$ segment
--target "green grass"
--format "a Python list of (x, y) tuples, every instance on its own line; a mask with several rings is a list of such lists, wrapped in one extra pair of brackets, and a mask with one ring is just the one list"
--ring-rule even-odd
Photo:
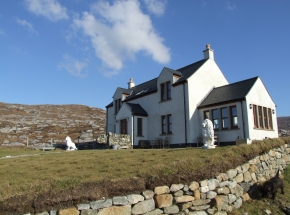
[[(290, 138), (254, 142), (252, 145), (247, 145), (220, 147), (212, 150), (204, 150), (200, 148), (173, 149), (115, 150), (90, 150), (68, 151), (59, 150), (51, 152), (45, 152), (24, 148), (18, 148), (0, 147), (0, 158), (8, 156), (27, 155), (25, 156), (0, 159), (0, 201), (4, 201), (12, 197), (19, 195), (29, 195), (35, 196), (42, 193), (48, 192), (55, 192), (72, 188), (76, 188), (85, 183), (94, 183), (112, 180), (113, 181), (134, 178), (146, 180), (151, 179), (151, 180), (169, 176), (173, 177), (177, 175), (182, 176), (183, 180), (198, 180), (213, 177), (218, 173), (237, 166), (256, 156), (264, 153), (270, 149), (290, 142)], [(290, 178), (287, 172), (286, 178)]]

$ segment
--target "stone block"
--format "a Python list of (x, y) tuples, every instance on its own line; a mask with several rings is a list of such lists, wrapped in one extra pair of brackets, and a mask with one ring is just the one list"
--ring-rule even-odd
[(208, 204), (211, 200), (207, 199), (203, 200), (196, 200), (192, 201), (192, 205), (197, 206), (204, 205)]
[(221, 187), (223, 188), (218, 188), (217, 190), (217, 194), (221, 194), (226, 195), (230, 193), (231, 192), (229, 188), (227, 187)]
[(133, 215), (144, 214), (155, 209), (155, 203), (153, 199), (148, 199), (150, 200), (144, 200), (146, 201), (139, 202), (132, 207), (132, 211), (131, 212)]
[(187, 203), (178, 204), (179, 210), (182, 211), (183, 211), (191, 207), (192, 206), (192, 202), (185, 202)]
[(204, 211), (210, 208), (210, 205), (203, 205), (199, 206), (195, 206), (189, 208), (193, 211)]
[(216, 179), (212, 179), (208, 180), (208, 187), (210, 191), (215, 190), (217, 186), (218, 188), (219, 184), (219, 181)]
[(238, 183), (242, 182), (244, 178), (243, 177), (243, 173), (238, 174), (235, 178), (235, 181)]
[(146, 213), (143, 215), (158, 215), (163, 214), (163, 210), (158, 209), (154, 209), (154, 210)]
[(199, 182), (200, 186), (203, 187), (207, 186), (208, 184), (208, 180), (203, 180)]
[(200, 191), (199, 190), (195, 190), (194, 192), (194, 196), (195, 200), (199, 200), (201, 198), (200, 193)]
[(237, 174), (237, 169), (231, 169), (226, 172), (228, 176), (229, 179), (233, 179)]
[(228, 194), (229, 204), (231, 204), (237, 200), (237, 197), (233, 194)]
[(78, 204), (77, 207), (78, 210), (86, 210), (90, 209), (90, 204)]
[(144, 196), (143, 196), (139, 194), (130, 194), (132, 195), (127, 195), (127, 197), (129, 204), (135, 204), (141, 201), (144, 201)]
[[(158, 195), (154, 196), (155, 202), (157, 208), (162, 208), (171, 206), (173, 201), (173, 196), (170, 194), (160, 194), (162, 195)], [(175, 198), (179, 198), (181, 197), (177, 197)]]
[(183, 189), (184, 185), (185, 184), (172, 184), (170, 188), (170, 189), (171, 192), (175, 192), (179, 190)]
[(168, 207), (165, 207), (164, 209), (164, 213), (167, 214), (175, 214), (179, 212), (179, 207), (176, 205), (172, 205)]
[(245, 182), (249, 182), (253, 180), (252, 179), (251, 175), (249, 171), (246, 171), (243, 176)]
[(190, 186), (189, 184), (189, 189), (193, 191), (197, 190), (199, 187), (199, 183), (195, 181), (193, 182), (191, 182)]
[(243, 203), (244, 202), (249, 201), (251, 199), (248, 193), (244, 193), (242, 196)]
[(173, 195), (174, 197), (178, 197), (183, 195), (184, 192), (181, 190), (179, 190), (173, 193)]
[(99, 209), (108, 207), (112, 206), (112, 199), (107, 199), (105, 200), (100, 200), (91, 202), (90, 205), (92, 209)]
[(248, 163), (244, 163), (246, 164), (241, 165), (242, 171), (244, 173), (248, 171), (249, 169), (250, 164)]
[(121, 205), (125, 206), (123, 205), (128, 205), (129, 203), (127, 196), (116, 196), (117, 197), (113, 197), (112, 201), (114, 206), (115, 205)]
[(67, 209), (61, 209), (58, 211), (58, 215), (79, 215), (79, 211), (75, 208), (69, 208)]
[(183, 195), (185, 196), (176, 197), (175, 196), (174, 201), (177, 205), (177, 203), (182, 203), (187, 202), (194, 201), (194, 197), (193, 196), (189, 196)]
[(127, 206), (113, 206), (106, 208), (100, 209), (98, 213), (98, 215), (122, 215), (120, 214), (125, 215), (131, 215), (131, 206), (129, 205), (125, 205)]
[(159, 186), (154, 188), (154, 193), (157, 195), (165, 194), (170, 193), (170, 190), (168, 186)]
[(241, 207), (242, 203), (242, 198), (240, 198), (242, 197), (238, 198), (234, 204), (234, 207), (237, 209)]
[(206, 193), (206, 198), (209, 199), (214, 199), (217, 195), (217, 193), (213, 191), (210, 191)]
[(97, 210), (89, 209), (87, 210), (83, 210), (81, 211), (81, 215), (98, 215), (99, 210), (95, 209)]
[(208, 186), (202, 186), (204, 187), (200, 187), (200, 192), (203, 193), (207, 193), (209, 190)]
[(146, 190), (142, 192), (142, 194), (145, 198), (147, 200), (148, 199), (152, 199), (154, 195), (154, 192), (150, 190)]

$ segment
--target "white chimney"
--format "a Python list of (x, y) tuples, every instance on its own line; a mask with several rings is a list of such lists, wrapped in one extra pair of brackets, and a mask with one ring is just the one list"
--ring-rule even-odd
[(210, 59), (214, 60), (214, 53), (213, 55), (214, 50), (210, 49), (210, 44), (207, 44), (206, 46), (206, 50), (202, 51), (204, 52), (204, 59)]
[(135, 86), (135, 83), (134, 83), (132, 78), (130, 78), (130, 81), (128, 83), (128, 89), (130, 89)]

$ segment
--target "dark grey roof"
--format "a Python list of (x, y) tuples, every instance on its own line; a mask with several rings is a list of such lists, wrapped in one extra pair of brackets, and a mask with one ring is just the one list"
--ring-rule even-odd
[[(131, 95), (126, 97), (126, 99), (122, 102), (127, 102), (134, 99), (153, 93), (157, 92), (157, 79), (159, 78), (156, 78), (135, 86), (130, 89), (120, 88), (124, 94), (126, 94)], [(181, 78), (177, 80), (175, 84), (172, 85), (177, 85), (182, 83), (187, 80), (190, 76), (200, 68), (207, 60), (201, 60), (199, 61), (181, 68), (177, 70), (175, 70), (165, 67), (163, 68), (165, 69), (173, 74), (175, 74), (181, 76)], [(109, 104), (107, 107), (111, 106)]]
[(199, 106), (199, 108), (205, 107), (208, 106), (217, 105), (221, 103), (231, 102), (232, 101), (243, 100), (251, 89), (254, 84), (259, 77), (255, 77), (245, 80), (241, 81), (227, 85), (215, 88), (209, 93), (207, 97), (203, 100)]
[(123, 92), (121, 93), (130, 95), (132, 92), (132, 90), (130, 89), (123, 88), (119, 87), (119, 89)]
[(156, 78), (149, 81), (143, 83), (139, 85), (137, 85), (131, 88), (132, 92), (130, 96), (126, 97), (127, 98), (123, 101), (126, 102), (130, 100), (135, 99), (142, 96), (152, 93), (157, 91), (157, 78)]
[(106, 106), (106, 108), (113, 107), (113, 102), (112, 102)]
[(208, 59), (205, 59), (201, 60), (187, 66), (183, 67), (179, 69), (176, 70), (182, 74), (182, 77), (176, 81), (173, 85), (177, 85), (183, 83), (185, 81), (201, 67), (207, 60)]
[(133, 115), (137, 115), (148, 116), (147, 112), (140, 106), (142, 105), (130, 103), (123, 103), (129, 108)]

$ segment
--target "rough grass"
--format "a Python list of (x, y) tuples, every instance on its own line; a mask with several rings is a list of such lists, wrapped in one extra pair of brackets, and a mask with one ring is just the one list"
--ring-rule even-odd
[[(25, 206), (31, 203), (33, 208), (26, 208), (26, 213), (30, 210), (39, 211), (45, 209), (44, 205), (49, 206), (58, 203), (59, 201), (72, 203), (76, 201), (87, 200), (95, 198), (108, 197), (115, 195), (125, 195), (133, 192), (137, 193), (145, 189), (161, 185), (169, 185), (173, 183), (187, 183), (194, 180), (199, 180), (212, 177), (231, 168), (233, 168), (244, 163), (248, 160), (286, 143), (290, 143), (290, 138), (282, 138), (278, 139), (270, 139), (263, 141), (257, 141), (250, 145), (219, 147), (213, 150), (204, 150), (200, 148), (172, 149), (121, 150), (94, 150), (66, 151), (58, 150), (54, 152), (44, 152), (26, 149), (27, 148), (0, 148), (0, 169), (0, 207), (8, 209), (13, 207), (13, 201), (20, 207), (19, 202)], [(3, 158), (9, 155), (14, 156), (26, 154), (26, 156)], [(42, 205), (38, 207), (39, 201)]]

